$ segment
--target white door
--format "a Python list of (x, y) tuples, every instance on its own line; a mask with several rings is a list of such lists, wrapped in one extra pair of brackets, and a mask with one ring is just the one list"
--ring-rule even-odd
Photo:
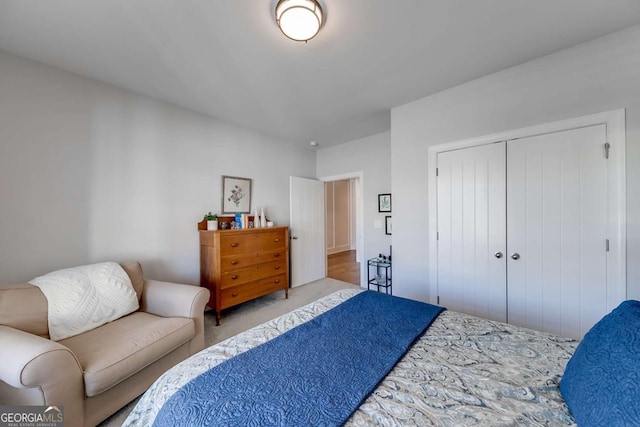
[(606, 126), (603, 124), (509, 141), (507, 147), (507, 180), (508, 322), (565, 336), (580, 337), (609, 310), (607, 306), (607, 167), (608, 163), (603, 148), (606, 142)]
[(438, 224), (437, 259), (438, 266), (437, 287), (440, 304), (450, 309), (500, 321), (507, 321), (506, 297), (505, 182), (505, 143), (501, 142), (437, 154), (437, 220)]
[(294, 287), (326, 277), (325, 231), (324, 204), (324, 183), (318, 180), (295, 177), (290, 177), (290, 232), (291, 272), (291, 286)]

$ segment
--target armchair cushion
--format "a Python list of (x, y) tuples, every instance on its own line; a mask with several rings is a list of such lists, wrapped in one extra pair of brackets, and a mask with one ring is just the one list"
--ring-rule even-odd
[(139, 262), (135, 261), (126, 261), (119, 264), (125, 271), (129, 277), (139, 301), (142, 295), (144, 284), (143, 270)]
[(114, 386), (190, 340), (195, 334), (194, 320), (187, 318), (165, 318), (142, 312), (136, 312), (79, 335), (58, 342), (73, 351), (79, 361), (83, 371), (86, 395), (90, 397), (95, 396)]
[(47, 300), (38, 287), (26, 284), (16, 284), (14, 285), (4, 285), (0, 286), (0, 325), (5, 325), (25, 332), (43, 337), (48, 337), (47, 310)]

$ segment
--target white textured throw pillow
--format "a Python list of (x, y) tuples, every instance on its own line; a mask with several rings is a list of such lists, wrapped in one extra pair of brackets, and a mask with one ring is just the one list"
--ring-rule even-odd
[(57, 341), (82, 333), (119, 318), (138, 309), (139, 305), (137, 296), (129, 277), (119, 264), (112, 262), (106, 262), (59, 270), (36, 278), (28, 283), (40, 288), (48, 301), (48, 314), (49, 334), (52, 340)]

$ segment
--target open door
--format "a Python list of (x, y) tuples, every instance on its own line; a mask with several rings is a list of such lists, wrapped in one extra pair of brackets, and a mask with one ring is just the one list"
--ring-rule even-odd
[(290, 177), (290, 220), (291, 286), (294, 287), (320, 279), (325, 277), (326, 273), (324, 199), (324, 183), (318, 180), (295, 177)]

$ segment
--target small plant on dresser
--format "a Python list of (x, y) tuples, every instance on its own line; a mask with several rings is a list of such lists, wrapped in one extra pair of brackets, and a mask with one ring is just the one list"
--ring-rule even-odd
[(208, 221), (207, 222), (207, 230), (217, 230), (218, 228), (218, 218), (217, 214), (213, 214), (210, 210), (204, 217), (204, 220)]

